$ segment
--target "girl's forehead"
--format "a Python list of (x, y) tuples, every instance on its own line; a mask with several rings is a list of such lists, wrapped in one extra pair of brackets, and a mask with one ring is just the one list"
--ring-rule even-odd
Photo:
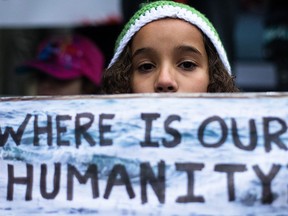
[(203, 42), (203, 35), (201, 31), (195, 26), (183, 20), (177, 19), (168, 18), (164, 19), (153, 21), (142, 27), (134, 36), (132, 40), (132, 46), (139, 44), (148, 43), (154, 40), (158, 41), (158, 43), (162, 43), (166, 40), (171, 40), (171, 44), (174, 41), (185, 42), (189, 42), (196, 41), (202, 44)]
[(203, 58), (207, 59), (207, 53), (205, 47), (203, 36), (200, 30), (193, 25), (185, 21), (177, 19), (164, 19), (151, 22), (140, 29), (140, 31), (136, 33), (132, 41), (131, 48), (131, 53), (133, 57), (140, 56), (150, 56), (154, 55), (161, 56), (174, 56), (182, 54), (189, 55), (197, 56)]

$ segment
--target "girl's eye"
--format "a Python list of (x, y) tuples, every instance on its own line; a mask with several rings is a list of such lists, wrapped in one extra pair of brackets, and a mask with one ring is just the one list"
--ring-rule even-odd
[(150, 72), (154, 67), (154, 65), (150, 63), (145, 63), (143, 64), (138, 67), (138, 70), (141, 72)]
[(197, 65), (194, 63), (190, 61), (183, 61), (185, 62), (181, 62), (179, 65), (180, 68), (185, 70), (190, 71), (195, 69)]

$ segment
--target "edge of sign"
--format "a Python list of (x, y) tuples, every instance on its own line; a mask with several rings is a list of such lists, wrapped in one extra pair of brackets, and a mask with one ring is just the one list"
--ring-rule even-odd
[(288, 97), (288, 92), (251, 92), (247, 93), (176, 93), (178, 94), (172, 93), (152, 93), (130, 94), (125, 94), (103, 95), (84, 95), (62, 96), (20, 96), (4, 97), (0, 97), (0, 102), (15, 101), (20, 101), (43, 100), (63, 100), (94, 99), (118, 99), (141, 98), (227, 98), (240, 98), (238, 99), (245, 98), (271, 98)]

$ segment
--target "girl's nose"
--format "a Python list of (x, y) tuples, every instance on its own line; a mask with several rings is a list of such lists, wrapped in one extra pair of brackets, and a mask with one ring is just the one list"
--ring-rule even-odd
[(178, 85), (175, 78), (175, 75), (171, 70), (167, 69), (161, 69), (159, 72), (159, 74), (155, 83), (155, 92), (159, 93), (172, 92), (177, 92), (178, 88)]

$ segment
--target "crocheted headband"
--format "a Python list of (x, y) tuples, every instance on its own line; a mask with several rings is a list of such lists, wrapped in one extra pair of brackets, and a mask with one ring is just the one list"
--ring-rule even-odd
[(120, 55), (125, 47), (131, 39), (142, 27), (151, 22), (157, 20), (164, 18), (175, 18), (184, 20), (198, 27), (211, 41), (215, 47), (227, 71), (231, 74), (231, 68), (224, 48), (217, 32), (213, 26), (207, 18), (201, 13), (195, 9), (187, 5), (171, 1), (158, 1), (147, 4), (135, 13), (134, 15), (125, 26), (118, 38), (116, 42), (115, 51), (114, 55), (108, 67), (109, 68), (113, 65)]

